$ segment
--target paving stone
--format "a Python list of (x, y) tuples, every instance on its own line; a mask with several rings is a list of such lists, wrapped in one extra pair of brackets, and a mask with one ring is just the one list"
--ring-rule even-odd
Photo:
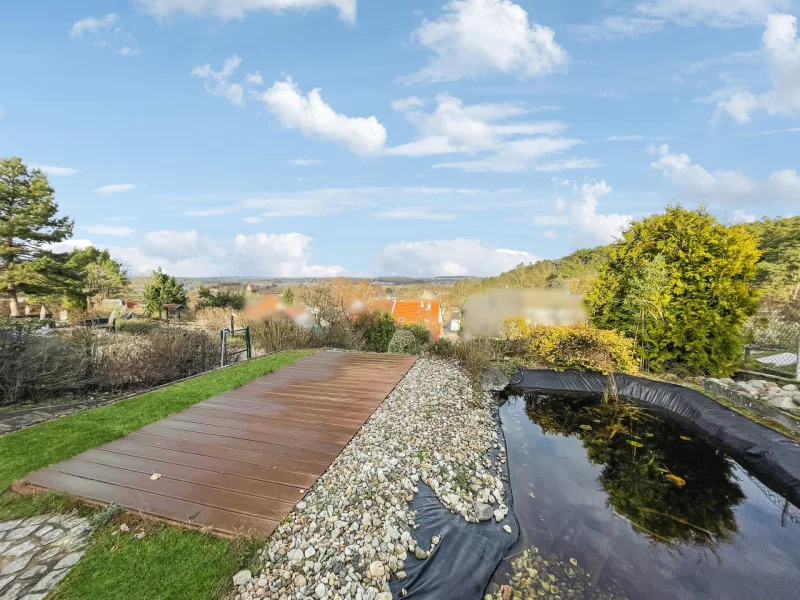
[(40, 528), (35, 532), (35, 535), (40, 537), (53, 530), (54, 529), (53, 525), (47, 524)]
[(37, 548), (37, 545), (33, 542), (29, 540), (25, 540), (3, 551), (3, 556), (9, 556), (15, 558), (17, 558)]
[(57, 548), (50, 548), (37, 557), (41, 561), (47, 561), (53, 558), (61, 552), (61, 548), (55, 547)]
[(68, 568), (60, 570), (53, 570), (44, 577), (33, 587), (31, 591), (36, 592), (47, 592), (60, 582), (67, 574), (69, 570)]
[(34, 553), (30, 553), (32, 554), (22, 556), (13, 561), (8, 563), (0, 569), (0, 576), (4, 576), (17, 573), (26, 567), (30, 561)]
[(13, 531), (8, 532), (5, 538), (5, 541), (15, 540), (24, 538), (33, 533), (38, 527), (37, 525), (32, 525), (28, 526), (22, 526), (13, 530)]
[(57, 541), (62, 539), (66, 534), (65, 530), (59, 529), (53, 529), (53, 530), (44, 535), (41, 539), (42, 545), (49, 545)]
[(17, 600), (20, 596), (22, 592), (25, 588), (27, 584), (21, 583), (15, 583), (8, 588), (5, 592), (0, 595), (0, 600)]
[(21, 523), (21, 519), (15, 520), (0, 523), (0, 532), (5, 532), (14, 528)]
[(49, 519), (51, 515), (39, 515), (31, 517), (24, 520), (22, 524), (23, 526), (34, 525), (38, 525), (43, 523)]
[(20, 579), (30, 579), (34, 577), (39, 577), (48, 571), (48, 567), (45, 565), (37, 565), (29, 568), (20, 575), (19, 576)]
[(10, 576), (0, 578), (0, 592), (14, 579), (14, 575), (8, 575)]
[(53, 568), (57, 570), (63, 568), (74, 566), (80, 559), (85, 552), (81, 551), (79, 552), (74, 552), (61, 559)]

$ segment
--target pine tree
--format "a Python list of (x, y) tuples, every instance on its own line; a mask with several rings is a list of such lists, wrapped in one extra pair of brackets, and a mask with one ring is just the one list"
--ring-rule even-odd
[(54, 200), (54, 190), (50, 187), (47, 177), (38, 169), (29, 170), (20, 158), (0, 159), (0, 291), (9, 299), (11, 316), (19, 316), (18, 293), (46, 295), (64, 284), (63, 266), (54, 254), (46, 249), (47, 245), (63, 241), (72, 236), (73, 222), (69, 217), (57, 217), (58, 207)]
[(151, 282), (145, 285), (144, 296), (144, 307), (147, 315), (152, 315), (158, 313), (160, 319), (162, 315), (162, 309), (164, 304), (181, 304), (186, 305), (189, 301), (186, 293), (182, 286), (178, 283), (174, 276), (169, 276), (159, 267), (153, 274), (153, 278)]

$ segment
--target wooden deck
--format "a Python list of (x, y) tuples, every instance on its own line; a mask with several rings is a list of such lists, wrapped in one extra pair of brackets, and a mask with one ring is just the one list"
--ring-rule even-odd
[[(26, 476), (24, 483), (42, 488), (66, 492), (94, 501), (118, 505), (180, 524), (210, 527), (216, 534), (228, 537), (250, 533), (269, 534), (316, 481), (415, 362), (414, 356), (332, 352), (320, 352), (147, 426), (124, 437)], [(155, 472), (162, 477), (150, 479)]]

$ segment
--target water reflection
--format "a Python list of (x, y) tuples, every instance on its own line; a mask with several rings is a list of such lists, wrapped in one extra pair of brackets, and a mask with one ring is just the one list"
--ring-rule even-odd
[(533, 395), (526, 399), (526, 414), (545, 433), (578, 438), (586, 450), (588, 461), (603, 468), (597, 480), (608, 495), (607, 505), (656, 543), (666, 544), (675, 549), (690, 545), (713, 550), (723, 543), (730, 542), (738, 530), (733, 508), (744, 500), (745, 496), (735, 478), (733, 461), (706, 442), (694, 439), (672, 423), (640, 407), (622, 402), (604, 402), (589, 398), (573, 398)]
[(594, 397), (532, 395), (513, 399), (500, 409), (506, 438), (515, 510), (523, 531), (519, 544), (499, 569), (487, 591), (494, 598), (577, 598), (597, 600), (738, 599), (747, 600), (796, 597), (800, 571), (800, 527), (790, 519), (797, 509), (753, 478), (732, 458), (664, 416), (628, 403), (606, 404)]

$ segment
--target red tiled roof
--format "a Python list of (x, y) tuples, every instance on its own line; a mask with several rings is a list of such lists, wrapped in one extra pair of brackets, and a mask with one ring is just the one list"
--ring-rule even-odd
[(408, 325), (414, 323), (422, 323), (430, 330), (434, 339), (438, 339), (441, 334), (441, 323), (439, 322), (440, 310), (440, 302), (433, 300), (411, 301), (398, 301), (395, 302), (393, 313), (396, 324), (401, 325)]

